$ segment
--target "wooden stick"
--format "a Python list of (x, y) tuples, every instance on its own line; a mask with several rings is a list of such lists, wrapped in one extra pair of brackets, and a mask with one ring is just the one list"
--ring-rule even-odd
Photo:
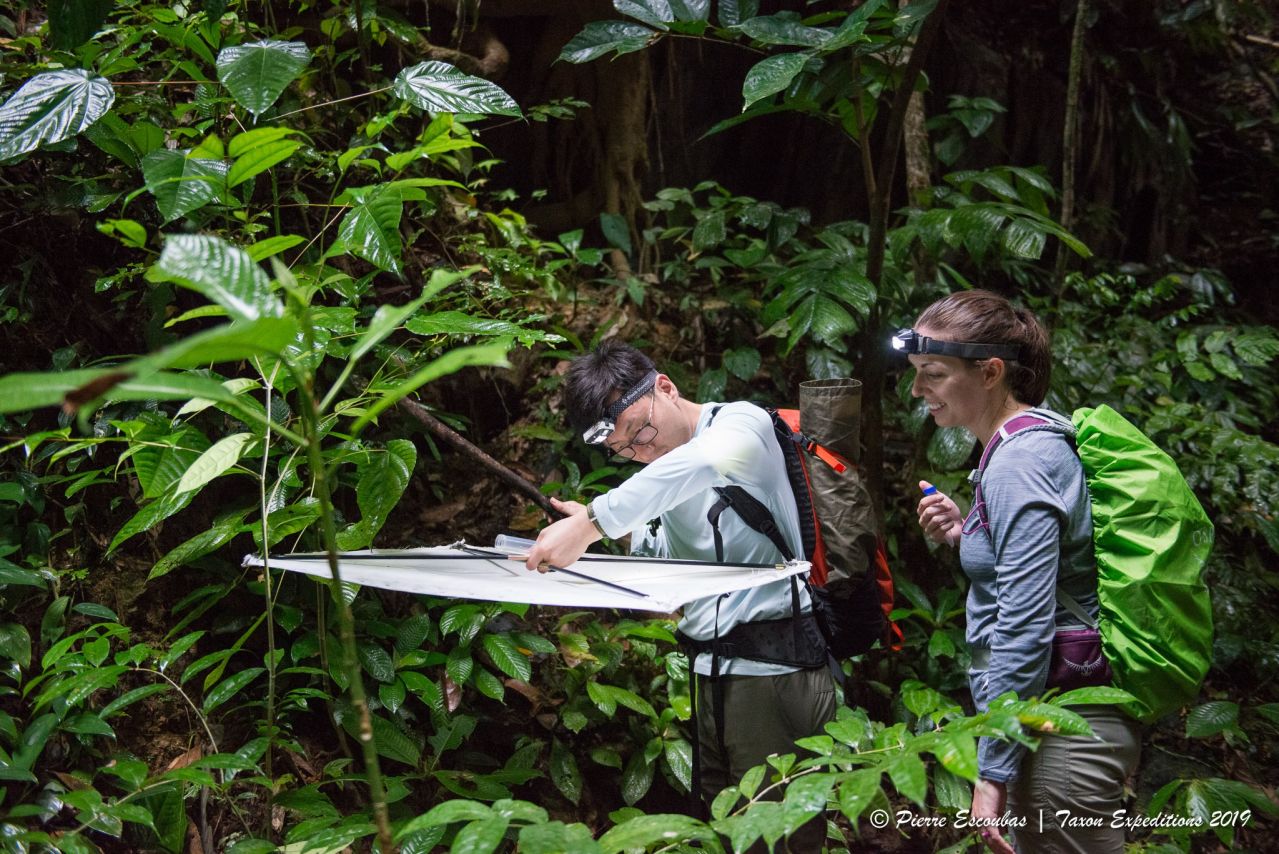
[(484, 452), (434, 416), (421, 403), (405, 398), (399, 401), (397, 405), (420, 422), (435, 437), (444, 441), (470, 460), (483, 466), (509, 485), (532, 500), (552, 519), (559, 519), (564, 515), (553, 506), (550, 500), (533, 484)]

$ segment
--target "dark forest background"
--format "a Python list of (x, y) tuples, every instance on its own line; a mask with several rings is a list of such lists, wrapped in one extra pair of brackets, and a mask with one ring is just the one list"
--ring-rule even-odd
[[(1269, 291), (1279, 245), (1279, 22), (1272, 4), (1250, 0), (1073, 0), (1051, 3), (489, 0), (59, 1), (0, 11), (0, 416), (0, 831), (16, 851), (460, 850), (581, 851), (735, 849), (786, 833), (831, 798), (832, 850), (965, 851), (976, 837), (953, 823), (975, 774), (974, 733), (1020, 738), (1075, 725), (1066, 705), (1024, 702), (1002, 717), (972, 715), (964, 680), (963, 577), (953, 556), (927, 546), (914, 524), (915, 482), (925, 477), (960, 496), (977, 451), (971, 435), (933, 428), (884, 342), (937, 296), (960, 287), (991, 287), (1037, 310), (1054, 328), (1054, 408), (1111, 404), (1173, 455), (1218, 528), (1206, 576), (1214, 601), (1214, 661), (1197, 702), (1149, 727), (1130, 814), (1181, 817), (1200, 826), (1134, 830), (1135, 851), (1271, 850), (1278, 716), (1276, 304)], [(545, 495), (586, 500), (629, 474), (568, 435), (557, 392), (566, 361), (609, 335), (642, 345), (692, 398), (794, 402), (802, 379), (849, 375), (863, 381), (862, 460), (896, 578), (901, 649), (877, 648), (844, 666), (853, 677), (834, 738), (742, 785), (707, 824), (689, 815), (688, 676), (666, 614), (583, 612), (348, 590), (240, 565), (246, 553), (490, 542), (500, 531), (531, 535), (545, 520)], [(875, 808), (948, 817), (943, 828), (872, 827)], [(787, 793), (783, 809), (757, 798), (773, 782)]]

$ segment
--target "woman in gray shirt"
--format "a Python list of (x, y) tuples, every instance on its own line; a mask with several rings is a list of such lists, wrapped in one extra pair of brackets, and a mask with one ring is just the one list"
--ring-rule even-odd
[[(911, 394), (924, 399), (938, 426), (968, 428), (987, 449), (996, 438), (997, 448), (983, 457), (978, 499), (966, 520), (949, 497), (930, 489), (918, 505), (919, 524), (932, 541), (959, 548), (962, 567), (971, 582), (966, 608), (968, 643), (973, 659), (969, 685), (978, 710), (1009, 691), (1025, 700), (1050, 688), (1049, 675), (1054, 635), (1083, 628), (1080, 616), (1095, 625), (1098, 609), (1090, 507), (1082, 466), (1074, 451), (1070, 420), (1040, 406), (1048, 389), (1052, 361), (1047, 332), (1034, 315), (993, 293), (976, 290), (950, 295), (922, 312), (914, 329), (900, 333), (894, 344), (907, 352), (916, 372)], [(1114, 821), (1127, 777), (1135, 770), (1140, 748), (1140, 726), (1113, 706), (1072, 706), (1087, 719), (1098, 738), (1045, 736), (1036, 752), (1015, 743), (982, 738), (979, 748), (979, 776), (970, 813), (986, 844), (995, 851), (1014, 852), (998, 831), (1006, 814), (1017, 852), (1123, 852), (1123, 823)]]

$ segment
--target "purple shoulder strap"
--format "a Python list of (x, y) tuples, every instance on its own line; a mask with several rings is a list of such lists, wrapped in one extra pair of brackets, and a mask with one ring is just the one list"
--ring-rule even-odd
[(1029, 427), (1049, 424), (1047, 420), (1036, 415), (1024, 414), (1011, 418), (999, 428), (983, 450), (975, 475), (973, 512), (977, 513), (981, 528), (986, 530), (989, 536), (988, 517), (982, 492), (981, 478), (993, 453), (1004, 441), (1015, 433)]

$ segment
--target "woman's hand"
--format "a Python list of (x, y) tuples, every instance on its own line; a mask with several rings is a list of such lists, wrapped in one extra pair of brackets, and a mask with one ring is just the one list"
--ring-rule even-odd
[[(921, 499), (917, 507), (918, 519), (925, 536), (934, 542), (955, 547), (959, 546), (962, 531), (963, 519), (958, 507), (950, 497), (942, 493), (934, 491)], [(929, 489), (932, 485), (926, 481), (920, 481), (921, 490)]]
[(979, 836), (985, 845), (998, 854), (1016, 854), (1015, 850), (1002, 835), (1002, 828), (995, 822), (1003, 816), (1007, 797), (1006, 784), (980, 778), (975, 785), (970, 813), (970, 819), (980, 827)]

